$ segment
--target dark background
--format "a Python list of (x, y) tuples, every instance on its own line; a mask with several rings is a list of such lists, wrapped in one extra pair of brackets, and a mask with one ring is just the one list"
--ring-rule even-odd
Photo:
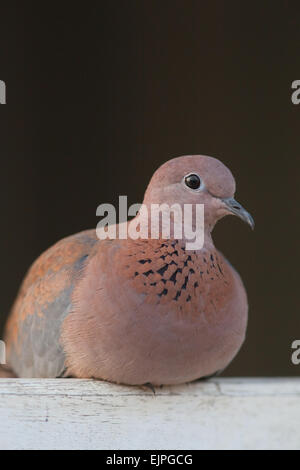
[(237, 180), (237, 198), (255, 216), (256, 228), (253, 233), (237, 219), (230, 217), (219, 223), (214, 232), (215, 243), (239, 271), (247, 288), (250, 306), (248, 336), (242, 351), (227, 370), (225, 375), (299, 375), (300, 368), (291, 364), (291, 342), (300, 338), (298, 241), (299, 227), (297, 194), (299, 190), (300, 107), (291, 103), (291, 82), (300, 78), (300, 2), (280, 1), (242, 2), (238, 1), (148, 0), (109, 1), (92, 3), (48, 2), (1, 5), (0, 34), (0, 78), (7, 84), (7, 104), (0, 106), (1, 267), (0, 274), (1, 296), (0, 319), (3, 324), (25, 271), (40, 253), (63, 236), (97, 225), (96, 208), (102, 201), (117, 204), (119, 194), (128, 194), (129, 203), (141, 202), (144, 190), (153, 172), (161, 163), (174, 156), (199, 153), (218, 157), (231, 169)]

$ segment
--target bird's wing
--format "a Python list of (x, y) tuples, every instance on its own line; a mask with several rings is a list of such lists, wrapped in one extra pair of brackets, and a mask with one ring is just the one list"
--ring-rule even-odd
[(24, 280), (7, 322), (5, 338), (7, 353), (7, 361), (9, 365), (19, 377), (57, 377), (62, 375), (64, 371), (64, 354), (60, 342), (60, 329), (62, 322), (70, 310), (71, 306), (71, 294), (87, 262), (93, 247), (98, 240), (96, 236), (95, 230), (88, 230), (61, 240), (40, 256), (33, 264)]

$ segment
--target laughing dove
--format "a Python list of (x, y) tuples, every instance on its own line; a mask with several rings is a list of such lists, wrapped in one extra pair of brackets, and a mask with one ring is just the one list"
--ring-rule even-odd
[(235, 181), (229, 169), (215, 158), (204, 156), (186, 156), (173, 159), (162, 165), (154, 174), (144, 196), (144, 205), (149, 208), (151, 204), (204, 204), (204, 243), (201, 249), (187, 250), (184, 239), (114, 239), (98, 240), (95, 230), (84, 231), (61, 240), (40, 256), (31, 267), (21, 287), (6, 326), (7, 363), (19, 377), (63, 377), (97, 378), (124, 384), (177, 384), (209, 376), (225, 368), (238, 352), (245, 338), (248, 306), (246, 292), (238, 273), (215, 247), (211, 235), (215, 223), (227, 214), (234, 214), (253, 226), (253, 219), (233, 197), (235, 192)]

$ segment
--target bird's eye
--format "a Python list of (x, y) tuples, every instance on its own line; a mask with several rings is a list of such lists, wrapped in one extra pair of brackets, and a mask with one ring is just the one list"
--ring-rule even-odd
[(190, 188), (195, 190), (199, 188), (201, 184), (201, 181), (198, 175), (194, 174), (188, 174), (184, 179), (186, 185)]

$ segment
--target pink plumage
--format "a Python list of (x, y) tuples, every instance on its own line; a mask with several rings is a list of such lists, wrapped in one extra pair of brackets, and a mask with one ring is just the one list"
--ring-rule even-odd
[[(7, 353), (9, 366), (19, 377), (93, 377), (119, 383), (132, 384), (150, 383), (154, 385), (182, 383), (213, 374), (225, 368), (239, 350), (245, 338), (248, 307), (246, 293), (239, 275), (215, 247), (211, 235), (215, 223), (225, 215), (233, 213), (253, 226), (253, 218), (234, 200), (235, 182), (231, 173), (219, 160), (204, 156), (185, 156), (168, 161), (155, 172), (145, 193), (144, 203), (148, 208), (152, 204), (204, 204), (205, 214), (204, 246), (198, 250), (186, 250), (184, 239), (98, 240), (95, 230), (85, 231), (62, 240), (41, 255), (30, 269), (21, 287), (6, 326)], [(193, 189), (197, 184), (198, 176), (202, 186)], [(194, 181), (185, 178), (193, 174)]]

